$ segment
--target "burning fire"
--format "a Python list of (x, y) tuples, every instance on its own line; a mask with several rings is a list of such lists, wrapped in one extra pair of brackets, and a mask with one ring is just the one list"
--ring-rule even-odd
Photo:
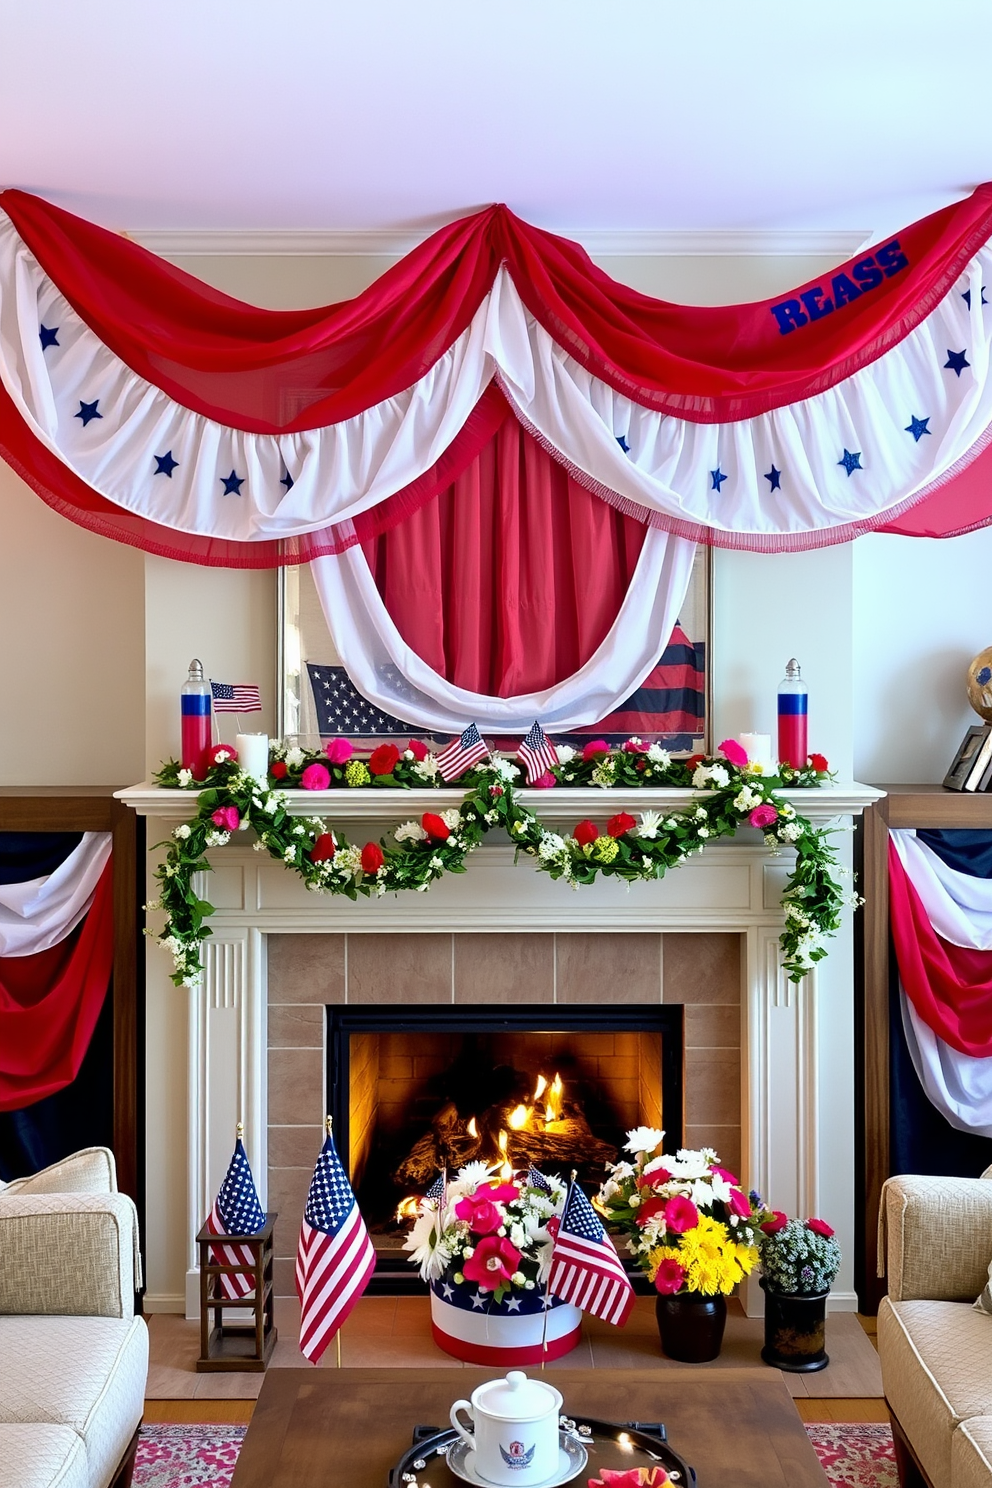
[(503, 1160), (499, 1170), (499, 1176), (505, 1182), (511, 1180), (513, 1176), (513, 1166), (508, 1160), (507, 1148), (508, 1144), (508, 1132), (504, 1129), (499, 1132), (498, 1143), (500, 1154)]
[(475, 1117), (473, 1116), (469, 1121), (467, 1127), (468, 1136), (469, 1135), (474, 1138), (478, 1138), (478, 1131)]
[(546, 1127), (559, 1120), (562, 1114), (564, 1097), (564, 1086), (560, 1074), (556, 1073), (552, 1082), (548, 1088), (545, 1097), (545, 1105), (544, 1122)]
[(519, 1103), (509, 1115), (508, 1119), (508, 1123), (511, 1129), (516, 1130), (524, 1129), (527, 1125), (531, 1114), (531, 1108)]
[(416, 1218), (418, 1213), (419, 1197), (414, 1195), (410, 1195), (403, 1198), (397, 1207), (395, 1218), (397, 1223)]

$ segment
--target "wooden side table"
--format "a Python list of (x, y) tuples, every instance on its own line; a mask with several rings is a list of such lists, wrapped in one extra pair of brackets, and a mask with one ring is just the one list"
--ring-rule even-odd
[[(255, 1235), (216, 1235), (202, 1226), (196, 1237), (199, 1253), (200, 1279), (200, 1356), (195, 1364), (197, 1372), (238, 1371), (264, 1373), (278, 1336), (273, 1317), (273, 1227), (278, 1215), (274, 1212), (266, 1215), (263, 1229)], [(247, 1276), (253, 1284), (253, 1295), (240, 1303), (220, 1296), (220, 1278), (227, 1273)], [(218, 1263), (211, 1258), (211, 1248), (235, 1244), (251, 1251), (251, 1261), (239, 1264)], [(243, 1324), (224, 1323), (223, 1311), (233, 1307), (252, 1308), (253, 1323)], [(213, 1327), (209, 1322), (213, 1311)]]

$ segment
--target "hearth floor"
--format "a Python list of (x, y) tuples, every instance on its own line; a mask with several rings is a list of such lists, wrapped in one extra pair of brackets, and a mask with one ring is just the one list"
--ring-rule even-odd
[[(464, 1366), (438, 1349), (430, 1335), (428, 1300), (420, 1297), (362, 1297), (342, 1330), (341, 1362), (343, 1367), (449, 1367), (456, 1371)], [(150, 1363), (146, 1397), (150, 1400), (254, 1400), (257, 1396), (264, 1376), (250, 1373), (196, 1373), (195, 1362), (199, 1352), (199, 1324), (171, 1314), (149, 1315)], [(877, 1353), (855, 1314), (838, 1313), (828, 1316), (827, 1346), (831, 1361), (827, 1369), (811, 1375), (785, 1375), (786, 1384), (796, 1399), (881, 1399), (882, 1385)], [(546, 1366), (549, 1372), (592, 1367), (661, 1370), (678, 1366), (661, 1354), (652, 1299), (639, 1298), (624, 1330), (617, 1330), (593, 1318), (585, 1318), (581, 1343), (567, 1356)], [(767, 1369), (759, 1355), (764, 1333), (762, 1319), (748, 1319), (736, 1299), (731, 1299), (724, 1345), (719, 1359), (699, 1369), (742, 1368)], [(305, 1363), (298, 1349), (299, 1309), (295, 1299), (276, 1300), (276, 1325), (280, 1333), (269, 1368), (299, 1367)], [(321, 1368), (336, 1368), (336, 1350), (333, 1342), (324, 1355)]]

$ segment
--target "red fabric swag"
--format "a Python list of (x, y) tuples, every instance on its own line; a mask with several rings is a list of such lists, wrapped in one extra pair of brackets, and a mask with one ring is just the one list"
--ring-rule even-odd
[(114, 952), (112, 900), (113, 866), (109, 861), (100, 878), (90, 909), (81, 924), (57, 946), (33, 956), (0, 958), (0, 1111), (21, 1110), (68, 1086), (78, 1073), (95, 1028), (110, 983)]
[[(130, 367), (186, 406), (231, 426), (263, 433), (305, 429), (344, 419), (418, 381), (465, 329), (504, 261), (527, 307), (561, 345), (603, 380), (642, 404), (694, 421), (716, 422), (749, 418), (821, 392), (877, 358), (925, 318), (992, 232), (992, 185), (982, 185), (969, 197), (904, 229), (886, 258), (880, 244), (786, 296), (734, 307), (684, 307), (651, 298), (611, 280), (576, 243), (532, 227), (500, 204), (438, 230), (351, 302), (301, 311), (264, 311), (224, 296), (127, 240), (22, 191), (0, 192), (0, 204), (45, 270), (85, 321)], [(783, 334), (781, 305), (795, 300), (801, 327)], [(825, 312), (836, 275), (849, 281), (842, 304)]]
[(482, 695), (506, 697), (544, 689), (573, 674), (591, 657), (610, 629), (626, 594), (647, 530), (579, 485), (513, 417), (507, 417), (476, 457), (438, 497), (363, 546), (383, 601), (406, 644), (449, 682)]
[(900, 860), (893, 844), (889, 844), (890, 923), (902, 986), (918, 1014), (939, 1038), (963, 1055), (980, 1058), (992, 1056), (992, 952), (959, 947), (941, 938), (933, 929), (923, 905)]

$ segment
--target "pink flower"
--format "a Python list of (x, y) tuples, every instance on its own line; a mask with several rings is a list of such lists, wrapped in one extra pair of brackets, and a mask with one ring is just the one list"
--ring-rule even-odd
[(472, 1256), (463, 1262), (462, 1269), (465, 1279), (493, 1292), (501, 1286), (510, 1283), (520, 1261), (521, 1253), (504, 1237), (488, 1236), (480, 1241)]
[(736, 740), (726, 738), (718, 747), (728, 761), (739, 768), (747, 765), (748, 759), (746, 751)]
[(731, 1212), (739, 1217), (745, 1218), (750, 1215), (750, 1206), (747, 1198), (739, 1188), (735, 1188), (731, 1190), (728, 1203)]
[(350, 759), (354, 751), (350, 740), (342, 737), (338, 737), (329, 741), (325, 750), (327, 757), (332, 764), (344, 764)]
[(714, 1165), (710, 1168), (712, 1173), (732, 1185), (738, 1185), (739, 1181), (737, 1177), (730, 1170), (718, 1165)]
[(455, 1211), (458, 1218), (467, 1222), (472, 1232), (481, 1235), (493, 1235), (505, 1222), (505, 1213), (491, 1198), (487, 1191), (483, 1190), (474, 1194), (465, 1196), (457, 1203)]
[(635, 742), (633, 739), (629, 739), (622, 745), (622, 751), (629, 754), (643, 754), (646, 750), (646, 746), (640, 741)]
[(582, 757), (584, 761), (588, 761), (599, 755), (608, 754), (610, 746), (605, 740), (599, 739), (595, 739), (586, 744), (583, 750)]
[(542, 789), (547, 789), (554, 788), (557, 783), (557, 779), (551, 771), (546, 771), (531, 783), (531, 788)]
[(663, 1295), (672, 1295), (678, 1292), (682, 1286), (685, 1278), (685, 1270), (681, 1264), (672, 1258), (665, 1258), (660, 1262), (655, 1279), (655, 1286), (658, 1292)]
[(319, 763), (312, 763), (303, 770), (301, 777), (301, 787), (311, 791), (326, 790), (330, 785), (330, 773), (324, 765)]
[(665, 1222), (668, 1229), (676, 1233), (684, 1233), (697, 1225), (699, 1220), (699, 1213), (695, 1204), (688, 1198), (682, 1195), (677, 1195), (667, 1201), (665, 1208)]
[(786, 1213), (782, 1211), (772, 1211), (772, 1217), (761, 1224), (760, 1228), (765, 1234), (772, 1235), (779, 1233), (785, 1227), (788, 1222), (788, 1217)]
[(751, 826), (758, 828), (764, 828), (774, 823), (777, 819), (778, 813), (775, 807), (769, 803), (764, 803), (751, 810), (748, 819)]
[(816, 1234), (827, 1238), (832, 1237), (835, 1233), (834, 1229), (826, 1222), (817, 1218), (809, 1218), (806, 1222), (806, 1228)]
[(237, 830), (240, 824), (240, 814), (235, 806), (221, 806), (211, 814), (211, 820), (215, 826), (222, 830), (230, 832)]

